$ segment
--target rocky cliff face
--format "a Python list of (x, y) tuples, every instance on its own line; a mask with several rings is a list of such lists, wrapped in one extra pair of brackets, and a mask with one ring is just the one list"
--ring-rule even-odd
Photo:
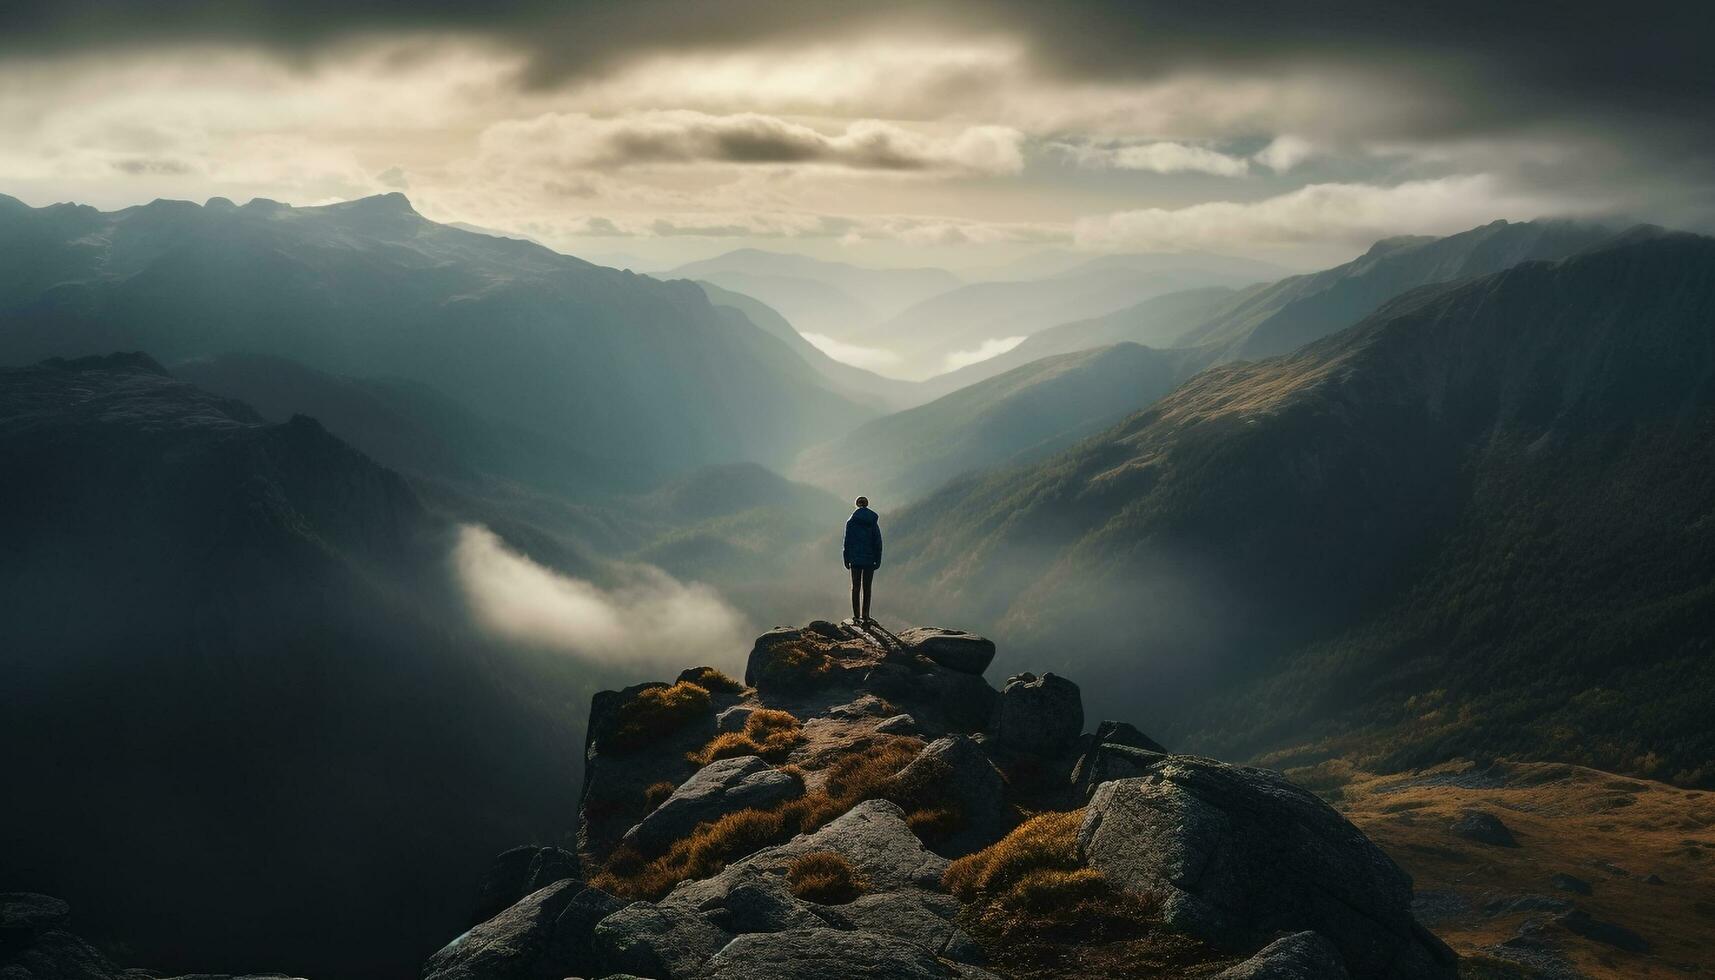
[(996, 649), (984, 638), (942, 629), (889, 630), (820, 621), (759, 636), (742, 683), (709, 668), (688, 669), (675, 681), (600, 693), (592, 706), (577, 852), (531, 847), (501, 855), (478, 900), (484, 920), (429, 959), (426, 980), (639, 976), (660, 978), (1099, 976), (1329, 978), (1453, 978), (1457, 965), (1451, 951), (1412, 919), (1412, 881), (1355, 827), (1314, 796), (1275, 773), (1171, 753), (1129, 724), (1106, 720), (1087, 733), (1078, 685), (1054, 674), (1013, 676), (997, 690), (982, 677)]

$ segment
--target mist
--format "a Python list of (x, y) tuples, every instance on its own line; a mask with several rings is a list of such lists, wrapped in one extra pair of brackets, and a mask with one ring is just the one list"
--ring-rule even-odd
[(494, 532), (479, 524), (462, 525), (451, 557), (458, 584), (477, 623), (495, 635), (511, 641), (569, 653), (604, 663), (659, 667), (696, 663), (739, 669), (755, 630), (711, 588), (701, 583), (684, 583), (649, 565), (631, 567), (632, 582), (611, 590), (548, 568), (509, 548)]
[(1013, 349), (1026, 340), (1025, 336), (987, 339), (975, 349), (955, 351), (946, 355), (943, 366), (944, 371), (949, 372), (996, 357)]

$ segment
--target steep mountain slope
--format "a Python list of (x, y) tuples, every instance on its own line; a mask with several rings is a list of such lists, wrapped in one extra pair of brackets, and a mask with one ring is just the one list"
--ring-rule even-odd
[(298, 209), (260, 200), (238, 207), (217, 198), (206, 207), (168, 200), (108, 214), (73, 205), (31, 210), (11, 200), (0, 206), (0, 338), (0, 364), (139, 347), (168, 362), (238, 351), (276, 355), (337, 375), (397, 377), (422, 382), (500, 421), (564, 440), (583, 454), (679, 468), (738, 459), (783, 462), (800, 445), (838, 431), (867, 410), (830, 391), (785, 345), (744, 319), (723, 315), (691, 283), (668, 283), (591, 265), (526, 242), (466, 232), (424, 220), (397, 194), (324, 207)]
[[(1513, 225), (1501, 222), (1443, 239), (1395, 240), (1379, 243), (1362, 259), (1324, 272), (1242, 290), (1213, 288), (1172, 293), (1109, 314), (1042, 330), (1002, 355), (920, 383), (926, 393), (958, 392), (960, 397), (936, 410), (899, 419), (879, 418), (853, 433), (801, 453), (796, 473), (808, 474), (804, 460), (828, 461), (831, 449), (864, 445), (874, 461), (860, 470), (880, 476), (886, 486), (897, 474), (914, 471), (909, 497), (961, 472), (951, 462), (978, 469), (1010, 459), (1019, 447), (1006, 429), (973, 433), (956, 451), (926, 465), (909, 448), (945, 441), (949, 423), (934, 421), (945, 408), (1005, 401), (1016, 396), (1016, 384), (1001, 380), (1006, 372), (1034, 362), (1052, 372), (1058, 355), (1126, 341), (1173, 349), (1150, 359), (1146, 378), (1111, 374), (1090, 376), (1079, 396), (1085, 405), (1106, 405), (1109, 420), (1139, 409), (1210, 364), (1262, 355), (1275, 345), (1290, 349), (1343, 328), (1399, 292), (1479, 271), (1492, 271), (1534, 256), (1560, 257), (1594, 242), (1613, 240), (1612, 232), (1600, 228), (1554, 222)], [(1074, 414), (1063, 428), (1055, 429), (1056, 414), (1045, 412), (1028, 425), (1043, 450), (1060, 448), (1089, 433), (1103, 419), (1087, 413)], [(1176, 349), (1177, 338), (1186, 334), (1214, 337), (1203, 343)], [(863, 433), (884, 433), (885, 439), (865, 442)], [(908, 446), (907, 459), (895, 455), (897, 446)], [(1164, 378), (1160, 371), (1168, 366), (1178, 373)], [(1638, 229), (1631, 236), (1654, 234), (1651, 229)], [(838, 467), (816, 467), (840, 476)]]
[(643, 489), (660, 476), (635, 464), (585, 456), (561, 438), (486, 418), (425, 385), (397, 379), (343, 377), (322, 372), (283, 358), (253, 354), (228, 354), (173, 364), (172, 375), (208, 391), (243, 401), (271, 421), (285, 421), (298, 414), (312, 416), (336, 435), (387, 467), (415, 474), (468, 483), (486, 475), (551, 488), (579, 498)]
[(822, 376), (831, 387), (855, 403), (893, 411), (921, 402), (922, 398), (918, 384), (887, 377), (835, 360), (807, 341), (787, 319), (769, 305), (748, 295), (700, 281), (699, 285), (715, 306), (738, 311), (757, 327), (782, 341), (808, 365)]
[(864, 494), (893, 506), (919, 497), (964, 472), (1043, 457), (1103, 428), (1163, 395), (1194, 370), (1202, 351), (1162, 351), (1124, 342), (1113, 346), (1042, 358), (991, 379), (964, 388), (927, 404), (872, 421), (843, 437), (805, 451), (794, 466), (794, 475), (829, 488)]
[(445, 573), (446, 533), (404, 483), (305, 417), (270, 425), (248, 407), (173, 379), (142, 354), (0, 370), (0, 595), (1, 738), (11, 747), (0, 822), (0, 880), (75, 901), (81, 923), (140, 961), (177, 971), (282, 969), (322, 977), (399, 976), (464, 919), (469, 884), (500, 846), (561, 828), (577, 791), (562, 778), (575, 752), (568, 734), (587, 690), (604, 676), (567, 658), (540, 660), (497, 648), (467, 629)]
[(847, 508), (821, 490), (792, 482), (754, 463), (715, 464), (671, 475), (584, 457), (555, 440), (483, 418), (416, 382), (332, 376), (283, 359), (253, 355), (229, 355), (175, 365), (175, 376), (257, 407), (264, 419), (283, 422), (298, 414), (313, 416), (336, 435), (400, 472), (435, 517), (449, 523), (480, 523), (540, 561), (607, 588), (634, 587), (639, 560), (683, 579), (708, 583), (759, 622), (816, 606), (784, 568), (810, 545), (838, 529)]
[(837, 529), (847, 509), (840, 500), (821, 490), (790, 481), (755, 464), (730, 464), (699, 470), (672, 481), (633, 502), (633, 510), (657, 530), (634, 556), (682, 577), (719, 583), (724, 592), (742, 588), (756, 591), (781, 590), (780, 568), (792, 551), (807, 541)]
[[(1715, 455), (1715, 239), (1648, 233), (1556, 263), (1529, 263), (1479, 280), (1410, 292), (1353, 329), (1281, 359), (1209, 369), (1147, 410), (1057, 458), (950, 486), (893, 520), (892, 535), (919, 543), (900, 564), (916, 598), (1013, 631), (1098, 679), (1095, 691), (1160, 712), (1164, 732), (1204, 749), (1253, 752), (1359, 731), (1345, 746), (1406, 763), (1462, 752), (1522, 751), (1706, 784), (1715, 747), (1699, 706), (1714, 687)], [(1109, 635), (1074, 634), (1071, 623), (1107, 622)]]
[(1211, 345), (1221, 348), (1223, 360), (1249, 360), (1287, 353), (1309, 342), (1348, 327), (1404, 291), (1426, 285), (1493, 273), (1525, 261), (1560, 259), (1611, 240), (1615, 232), (1602, 226), (1565, 221), (1496, 222), (1443, 238), (1404, 237), (1382, 240), (1356, 260), (1324, 271), (1289, 278), (1243, 292), (1221, 310), (1176, 339), (1180, 346)]
[(1235, 290), (1225, 287), (1210, 287), (1170, 293), (1097, 317), (1057, 325), (1035, 332), (1013, 349), (995, 357), (923, 381), (919, 387), (937, 397), (999, 375), (1042, 358), (1128, 342), (1159, 348), (1172, 348), (1179, 337), (1223, 308), (1235, 296)]

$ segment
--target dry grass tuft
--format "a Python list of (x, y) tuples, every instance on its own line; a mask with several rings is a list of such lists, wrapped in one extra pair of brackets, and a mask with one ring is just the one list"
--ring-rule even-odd
[(770, 648), (760, 662), (754, 666), (756, 685), (760, 688), (788, 691), (802, 691), (814, 689), (830, 677), (834, 662), (820, 649), (806, 642), (782, 642)]
[(704, 666), (686, 671), (679, 679), (683, 682), (689, 682), (704, 688), (712, 693), (736, 693), (745, 689), (741, 683), (719, 669), (708, 666)]
[(646, 788), (644, 795), (645, 806), (647, 811), (653, 811), (669, 798), (677, 787), (670, 781), (659, 781)]
[(1082, 811), (1047, 813), (1031, 818), (990, 847), (952, 862), (943, 878), (943, 886), (970, 905), (976, 925), (981, 931), (1007, 938), (1023, 935), (1053, 934), (1060, 942), (1072, 935), (1100, 938), (1136, 932), (1149, 914), (1148, 904), (1138, 897), (1111, 886), (1100, 872), (1082, 866), (1076, 854), (1076, 838), (1084, 816)]
[(705, 765), (720, 759), (756, 755), (773, 762), (780, 762), (798, 745), (804, 741), (799, 720), (788, 712), (771, 709), (758, 709), (749, 715), (742, 731), (719, 734), (697, 752), (689, 753), (686, 758), (696, 765)]
[(845, 756), (827, 769), (820, 788), (770, 809), (745, 809), (700, 826), (688, 837), (675, 842), (664, 854), (650, 861), (631, 849), (620, 849), (590, 883), (622, 898), (659, 899), (680, 881), (708, 877), (721, 871), (728, 863), (766, 847), (818, 829), (868, 799), (892, 799), (897, 785), (893, 778), (923, 747), (919, 739), (885, 738)]
[(677, 731), (710, 711), (712, 704), (707, 688), (685, 681), (670, 686), (650, 688), (640, 691), (618, 709), (614, 733), (607, 747), (621, 751), (633, 750), (645, 746)]
[(802, 855), (791, 862), (787, 870), (788, 886), (793, 895), (801, 899), (827, 905), (847, 904), (868, 891), (868, 882), (862, 874), (855, 870), (844, 856), (832, 851), (819, 851)]

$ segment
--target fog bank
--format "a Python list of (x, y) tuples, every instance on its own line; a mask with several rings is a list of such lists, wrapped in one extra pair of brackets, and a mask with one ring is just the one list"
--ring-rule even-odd
[(682, 583), (652, 566), (635, 566), (633, 582), (610, 591), (546, 567), (511, 549), (487, 527), (472, 524), (461, 527), (452, 557), (455, 574), (476, 622), (495, 634), (517, 642), (569, 652), (595, 660), (674, 668), (705, 663), (732, 669), (741, 667), (754, 631), (711, 587), (698, 583)]

